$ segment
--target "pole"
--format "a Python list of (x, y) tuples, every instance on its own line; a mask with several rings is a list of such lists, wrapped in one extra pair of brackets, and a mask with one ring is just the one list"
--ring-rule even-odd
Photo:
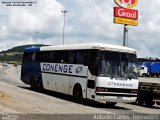
[(64, 44), (64, 38), (65, 26), (65, 12), (64, 14), (64, 20), (63, 33), (63, 46)]
[(64, 19), (63, 32), (63, 46), (64, 44), (64, 40), (65, 28), (65, 14), (69, 12), (65, 10), (64, 11), (60, 11), (64, 14)]
[(128, 41), (128, 31), (129, 29), (127, 25), (125, 23), (124, 27), (124, 31), (123, 42), (123, 46), (128, 46), (128, 43), (127, 45)]

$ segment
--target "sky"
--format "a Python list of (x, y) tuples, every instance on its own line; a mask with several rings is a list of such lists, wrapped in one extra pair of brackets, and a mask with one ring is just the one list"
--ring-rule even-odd
[[(118, 24), (113, 23), (113, 9), (116, 5), (113, 0), (0, 0), (0, 51), (6, 50), (11, 48), (17, 46), (28, 44), (34, 44), (59, 45), (63, 45), (63, 32), (64, 14), (60, 11), (67, 10), (65, 22), (64, 44), (70, 44), (93, 43), (105, 43), (119, 45), (123, 45), (123, 29), (124, 25)], [(128, 46), (136, 50), (138, 57), (147, 57), (160, 58), (160, 15), (159, 11), (160, 7), (160, 0), (139, 0), (138, 5), (134, 9), (138, 10), (139, 12), (138, 26), (129, 26), (128, 37)], [(18, 6), (6, 6), (5, 2), (14, 2), (33, 2), (32, 6)]]

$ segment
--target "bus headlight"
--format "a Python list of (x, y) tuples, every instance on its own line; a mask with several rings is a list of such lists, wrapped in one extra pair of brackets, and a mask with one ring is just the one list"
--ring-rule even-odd
[(108, 89), (106, 88), (97, 87), (96, 90), (96, 92), (108, 92)]
[(104, 92), (105, 89), (103, 88), (97, 87), (96, 90), (96, 92)]

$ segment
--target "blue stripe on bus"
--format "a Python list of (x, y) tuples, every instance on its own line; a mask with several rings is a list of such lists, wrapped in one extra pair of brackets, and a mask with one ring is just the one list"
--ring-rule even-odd
[(40, 51), (40, 47), (28, 47), (30, 48), (26, 48), (25, 47), (24, 52), (39, 52)]

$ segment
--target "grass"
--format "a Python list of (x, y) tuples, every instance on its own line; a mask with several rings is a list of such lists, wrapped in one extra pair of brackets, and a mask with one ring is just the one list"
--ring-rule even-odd
[(0, 62), (5, 63), (19, 64), (23, 63), (22, 62), (22, 54), (24, 53), (20, 52), (8, 52), (7, 54), (7, 51), (4, 55), (4, 53), (0, 54)]
[(10, 56), (21, 55), (24, 53), (20, 52), (9, 52), (11, 53), (6, 53), (6, 56)]

